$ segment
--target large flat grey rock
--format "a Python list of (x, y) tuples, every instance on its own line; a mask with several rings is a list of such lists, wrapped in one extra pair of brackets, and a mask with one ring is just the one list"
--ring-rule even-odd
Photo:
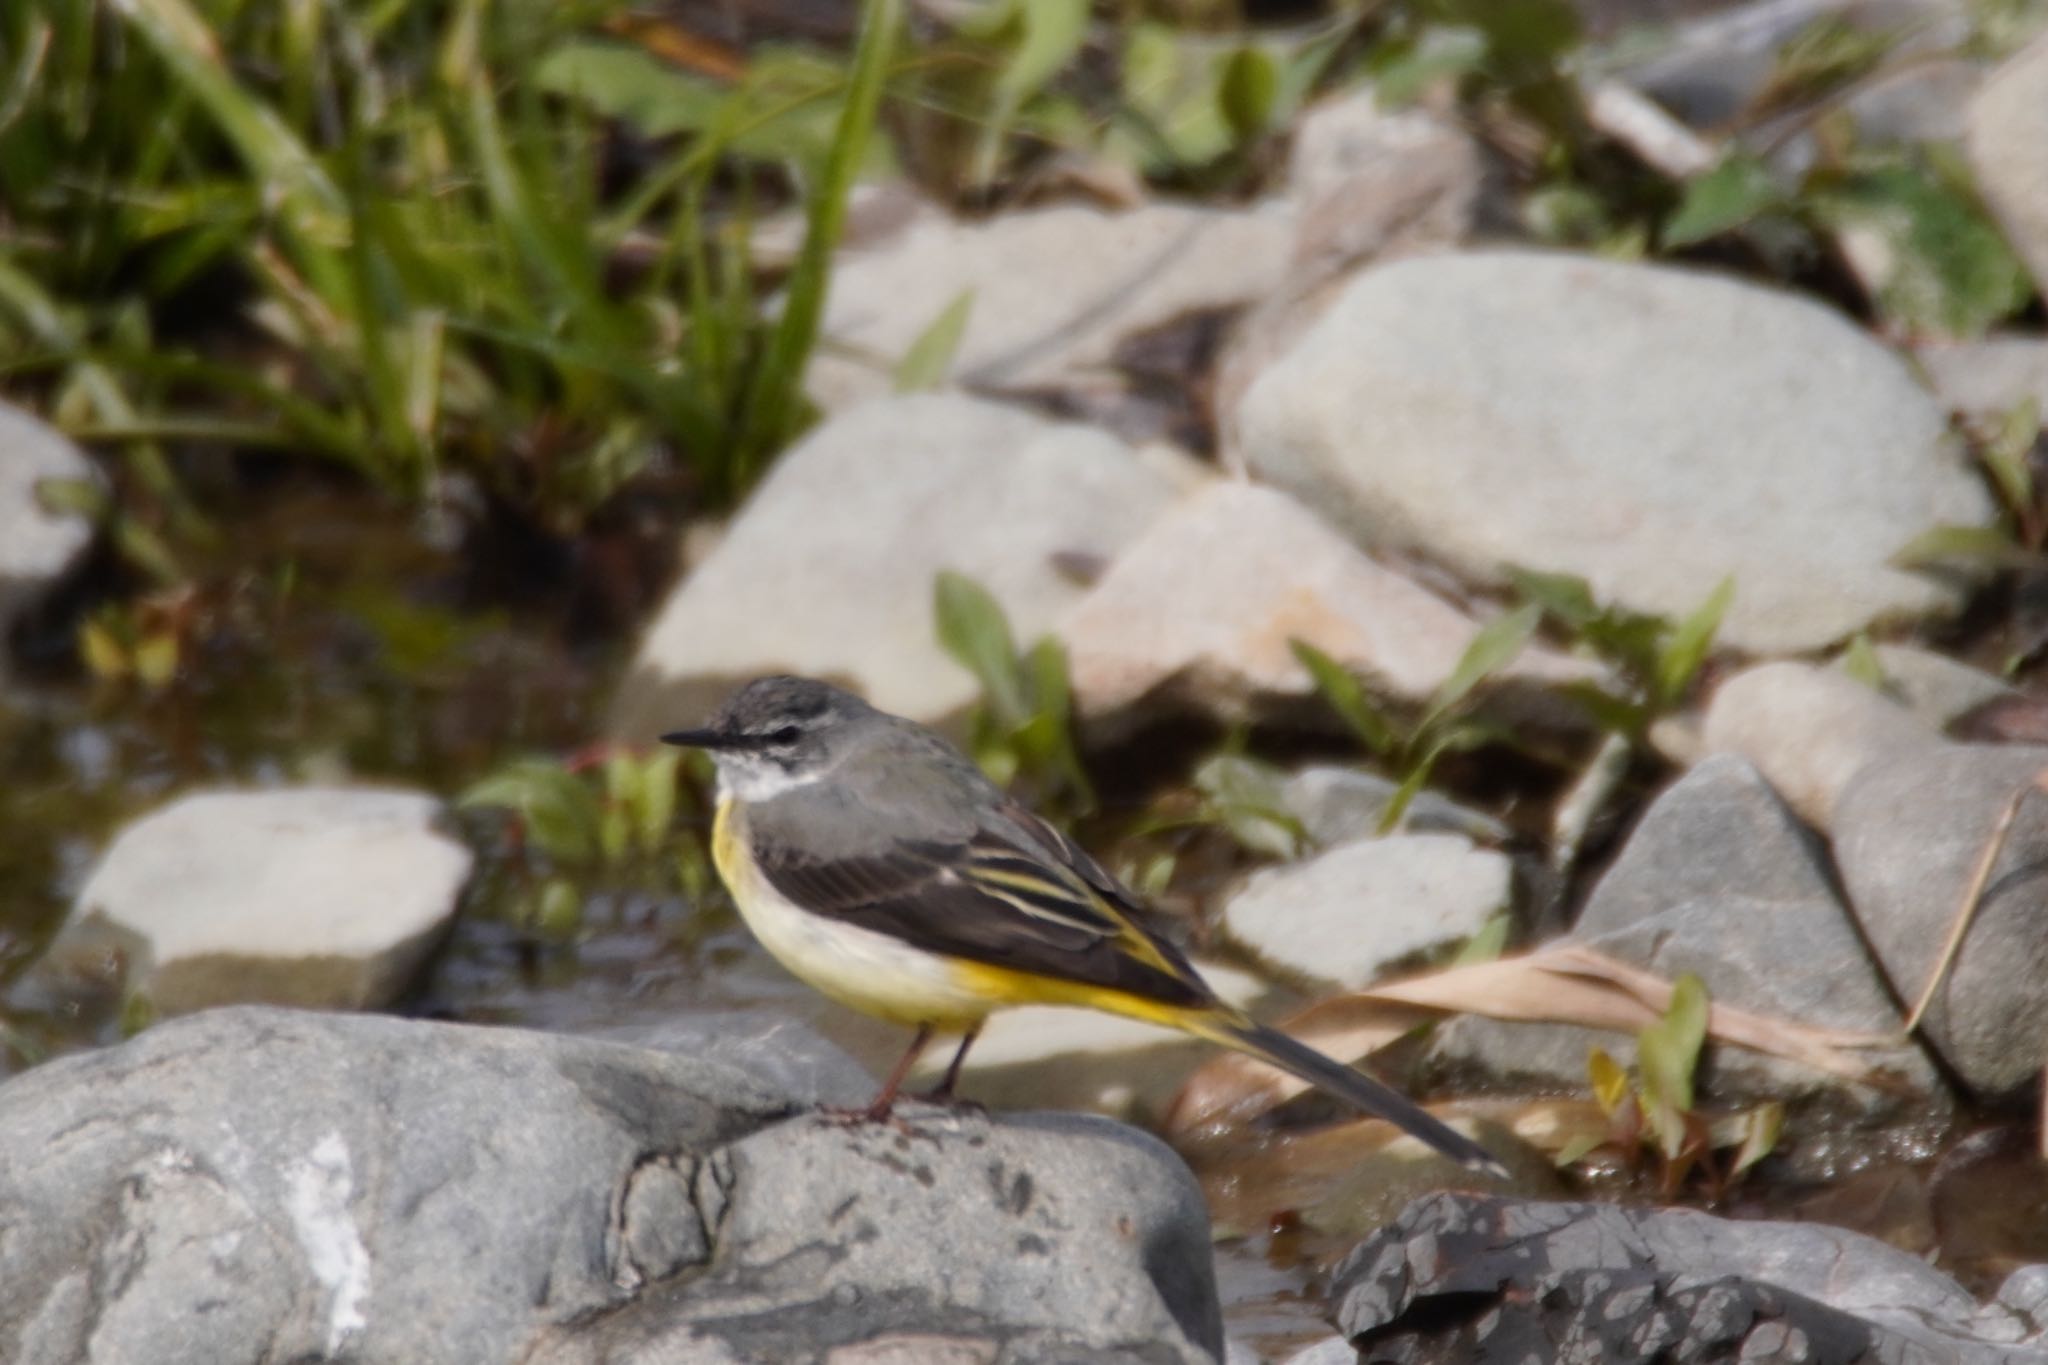
[(1961, 601), (1961, 585), (1891, 568), (1892, 555), (1934, 523), (1985, 524), (1993, 514), (1985, 487), (1945, 439), (1946, 417), (1901, 361), (1844, 317), (1809, 299), (1705, 272), (1532, 251), (1490, 251), (1403, 259), (1359, 273), (1311, 330), (1253, 383), (1239, 412), (1240, 458), (1255, 475), (1289, 490), (1370, 545), (1428, 555), (1476, 584), (1500, 584), (1505, 564), (1583, 576), (1601, 598), (1671, 618), (1691, 613), (1730, 574), (1738, 591), (1720, 630), (1723, 643), (1761, 653), (1818, 647), (1875, 623), (1950, 610)]
[(911, 1107), (902, 1126), (849, 1127), (812, 1115), (783, 1120), (808, 1099), (768, 1089), (746, 1065), (555, 1035), (383, 1018), (237, 1008), (174, 1019), (119, 1047), (50, 1063), (0, 1086), (0, 1360), (138, 1365), (344, 1359), (366, 1365), (472, 1365), (477, 1362), (940, 1360), (1208, 1362), (1221, 1345), (1205, 1214), (1191, 1174), (1157, 1141), (1103, 1120), (1061, 1116), (978, 1117)]
[(453, 917), (473, 860), (467, 845), (435, 828), (441, 803), (421, 793), (376, 789), (312, 788), (190, 794), (122, 829), (81, 890), (69, 918), (37, 971), (55, 978), (105, 976), (105, 964), (115, 963), (120, 984), (164, 1015), (224, 1004), (269, 1003), (323, 1008), (372, 1009), (397, 999)]
[(830, 679), (859, 692), (878, 707), (930, 723), (955, 717), (979, 695), (976, 683), (936, 643), (932, 586), (940, 570), (960, 571), (985, 585), (1005, 607), (1020, 648), (1046, 633), (1083, 591), (1055, 565), (1063, 551), (1106, 561), (1138, 534), (1177, 494), (1172, 479), (1107, 433), (960, 396), (921, 396), (876, 401), (828, 421), (780, 457), (711, 554), (677, 587), (650, 626), (611, 711), (609, 730), (638, 743), (705, 716), (737, 683), (765, 673), (791, 672)]

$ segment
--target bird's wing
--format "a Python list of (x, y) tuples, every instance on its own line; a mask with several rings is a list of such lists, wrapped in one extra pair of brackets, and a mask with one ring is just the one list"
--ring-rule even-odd
[(1018, 804), (1008, 803), (958, 837), (898, 838), (881, 853), (820, 852), (817, 843), (776, 837), (791, 821), (750, 818), (756, 861), (777, 892), (816, 914), (881, 933), (931, 952), (1069, 982), (1119, 991), (1164, 1004), (1199, 1007), (1213, 1002), (1213, 995), (1178, 950), (1160, 934), (1137, 899), (1068, 838)]

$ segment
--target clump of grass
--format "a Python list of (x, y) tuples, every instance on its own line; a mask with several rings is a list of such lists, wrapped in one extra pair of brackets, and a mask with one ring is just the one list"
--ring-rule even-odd
[[(816, 336), (828, 255), (869, 142), (901, 16), (901, 0), (868, 0), (858, 50), (774, 108), (749, 84), (717, 92), (676, 138), (635, 143), (597, 107), (527, 76), (553, 52), (599, 34), (609, 6), (448, 3), (286, 6), (130, 0), (115, 6), (24, 0), (0, 19), (0, 370), (43, 384), (49, 410), (71, 431), (118, 448), (145, 492), (181, 504), (167, 448), (271, 451), (331, 462), (409, 501), (431, 495), (444, 471), (462, 470), (544, 522), (568, 531), (634, 475), (664, 462), (691, 470), (714, 501), (730, 501), (809, 417), (797, 380)], [(788, 184), (805, 187), (809, 229), (774, 310), (748, 264), (745, 205)], [(660, 244), (646, 265), (627, 249), (641, 238)], [(832, 131), (821, 147), (811, 133), (822, 110)]]

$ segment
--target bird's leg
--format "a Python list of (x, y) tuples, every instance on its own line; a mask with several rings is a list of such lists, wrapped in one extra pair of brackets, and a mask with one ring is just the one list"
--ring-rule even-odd
[(921, 1098), (936, 1103), (953, 1104), (978, 1110), (982, 1107), (970, 1101), (960, 1101), (955, 1098), (955, 1089), (967, 1054), (984, 1025), (979, 1021), (966, 1031), (939, 1085)]
[(911, 1068), (930, 1042), (933, 1031), (931, 1025), (920, 1025), (910, 1044), (869, 1105), (861, 1110), (828, 1110), (833, 1116), (857, 1122), (881, 1122), (890, 1118), (896, 1098)]

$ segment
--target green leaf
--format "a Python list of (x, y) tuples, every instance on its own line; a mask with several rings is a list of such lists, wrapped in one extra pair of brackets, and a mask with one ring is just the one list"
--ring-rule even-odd
[(657, 853), (669, 840), (675, 815), (679, 773), (684, 753), (678, 749), (664, 746), (637, 761), (638, 783), (633, 804), (640, 850), (649, 856)]
[(1207, 758), (1193, 773), (1193, 786), (1206, 798), (1209, 810), (1245, 849), (1283, 859), (1298, 857), (1306, 843), (1306, 833), (1300, 822), (1287, 810), (1284, 797), (1286, 774), (1273, 765), (1241, 755), (1224, 753)]
[(893, 378), (896, 391), (906, 393), (936, 388), (942, 385), (950, 374), (954, 358), (972, 312), (975, 291), (968, 289), (958, 294), (915, 339), (896, 365)]
[(1225, 62), (1218, 96), (1223, 115), (1239, 141), (1245, 141), (1264, 133), (1273, 115), (1279, 87), (1279, 69), (1274, 58), (1258, 47), (1247, 45), (1235, 50)]
[(2040, 415), (2038, 399), (2029, 394), (2004, 415), (1999, 430), (1986, 445), (1982, 457), (2008, 510), (2016, 516), (2024, 517), (2033, 511), (2035, 495), (2034, 483), (2029, 458), (2040, 434)]
[(600, 840), (600, 805), (594, 790), (580, 778), (556, 764), (540, 759), (520, 760), (468, 787), (457, 800), (460, 809), (499, 808), (513, 811), (522, 820), (530, 840), (553, 860), (569, 863), (589, 862), (598, 851)]
[(1816, 219), (1838, 232), (1855, 230), (1870, 234), (1882, 245), (1883, 275), (1874, 281), (1875, 304), (1895, 326), (1916, 332), (1974, 337), (2026, 305), (2034, 290), (2027, 272), (2000, 232), (1966, 189), (1918, 163), (1904, 161), (1868, 167), (1815, 187), (1807, 198)]
[(1675, 704), (1684, 694), (1708, 656), (1720, 624), (1736, 593), (1736, 579), (1731, 575), (1722, 580), (1704, 602), (1675, 627), (1659, 653), (1654, 688), (1654, 701), (1661, 708)]
[(1504, 911), (1491, 917), (1472, 935), (1461, 946), (1448, 965), (1454, 967), (1494, 961), (1504, 952), (1512, 925), (1512, 916)]
[(1290, 649), (1309, 674), (1318, 690), (1339, 716), (1375, 754), (1385, 755), (1395, 750), (1401, 742), (1397, 731), (1369, 699), (1360, 681), (1334, 659), (1306, 641), (1290, 638)]
[(1785, 1116), (1784, 1104), (1774, 1100), (1760, 1105), (1740, 1115), (1735, 1130), (1727, 1134), (1717, 1129), (1714, 1143), (1718, 1148), (1733, 1145), (1738, 1147), (1729, 1172), (1731, 1176), (1743, 1173), (1774, 1150), (1781, 1135)]
[(1891, 557), (1892, 567), (1910, 570), (1957, 565), (2025, 566), (2033, 559), (2018, 548), (2005, 528), (1993, 526), (1967, 526), (1947, 524), (1933, 527), (1915, 537)]
[(1662, 228), (1661, 243), (1666, 251), (1692, 245), (1742, 226), (1763, 215), (1784, 208), (1789, 198), (1760, 160), (1740, 151), (1728, 154), (1719, 164), (1689, 183), (1678, 206)]
[(1408, 105), (1444, 82), (1457, 80), (1480, 69), (1486, 63), (1489, 47), (1487, 35), (1478, 28), (1431, 24), (1413, 41), (1383, 45), (1372, 61), (1375, 97), (1384, 108), (1393, 109)]
[(1504, 569), (1512, 585), (1525, 600), (1541, 607), (1562, 625), (1573, 631), (1580, 631), (1603, 614), (1585, 579), (1574, 575), (1542, 572), (1510, 565)]
[(1684, 1117), (1694, 1109), (1694, 1075), (1706, 1034), (1709, 1006), (1706, 989), (1697, 974), (1684, 973), (1674, 982), (1671, 1000), (1663, 1016), (1638, 1033), (1638, 1061), (1646, 1116), (1659, 1138), (1666, 1158), (1676, 1158), (1684, 1142)]
[(583, 899), (577, 887), (566, 878), (554, 877), (544, 883), (537, 898), (534, 915), (534, 927), (545, 935), (559, 939), (571, 938), (580, 929), (583, 919)]
[(1478, 686), (1513, 662), (1532, 638), (1541, 620), (1542, 609), (1530, 603), (1485, 623), (1473, 637), (1448, 678), (1438, 687), (1416, 728), (1418, 733), (1428, 733)]
[(969, 577), (947, 569), (937, 576), (933, 592), (937, 637), (943, 649), (976, 677), (998, 722), (1005, 731), (1013, 731), (1029, 720), (1028, 688), (1019, 665), (1014, 641), (1004, 610), (991, 593)]
[(1867, 633), (1859, 633), (1849, 644), (1842, 658), (1843, 671), (1852, 679), (1879, 692), (1887, 691), (1888, 683), (1884, 670)]
[(1041, 638), (1024, 661), (1031, 716), (1017, 731), (1019, 746), (1039, 767), (1051, 770), (1072, 794), (1075, 806), (1082, 814), (1094, 808), (1094, 792), (1072, 736), (1071, 701), (1065, 648), (1055, 637)]
[(683, 71), (638, 47), (610, 41), (580, 38), (567, 41), (542, 57), (531, 71), (531, 81), (543, 91), (584, 101), (605, 116), (623, 121), (651, 139), (709, 130), (719, 123), (728, 100), (728, 92), (707, 78)]
[(1589, 1050), (1587, 1067), (1591, 1090), (1602, 1111), (1611, 1117), (1619, 1109), (1629, 1092), (1630, 1086), (1627, 1071), (1604, 1049), (1595, 1045)]
[(1028, 0), (1019, 6), (1023, 23), (1022, 38), (997, 75), (996, 90), (1012, 110), (1041, 88), (1072, 60), (1086, 40), (1089, 0)]

